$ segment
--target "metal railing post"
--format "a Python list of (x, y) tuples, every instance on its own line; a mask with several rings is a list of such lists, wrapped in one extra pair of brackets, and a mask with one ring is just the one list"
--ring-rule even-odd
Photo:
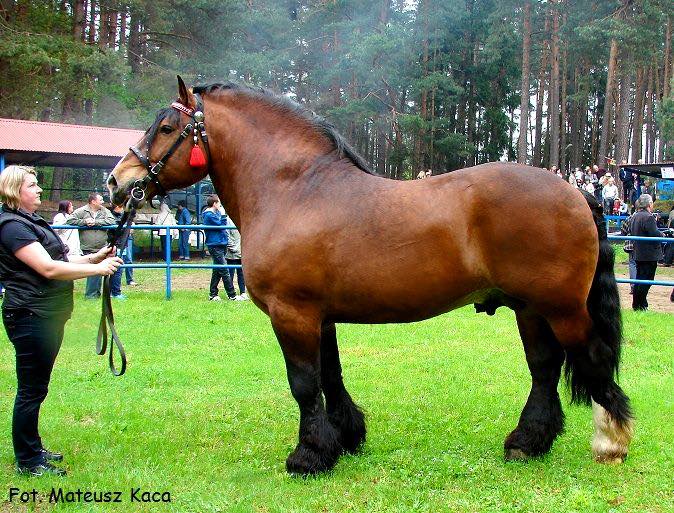
[(171, 242), (170, 229), (168, 226), (164, 229), (166, 230), (165, 237), (165, 250), (166, 274), (166, 300), (171, 299), (171, 269), (172, 271), (171, 262)]

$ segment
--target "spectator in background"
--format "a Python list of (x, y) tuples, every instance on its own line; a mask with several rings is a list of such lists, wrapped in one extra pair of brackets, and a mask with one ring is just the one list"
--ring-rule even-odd
[[(90, 194), (86, 205), (77, 209), (67, 218), (66, 223), (70, 225), (85, 227), (79, 230), (79, 236), (81, 248), (83, 255), (91, 255), (96, 253), (107, 245), (107, 231), (99, 229), (90, 229), (95, 227), (116, 225), (116, 221), (115, 217), (108, 209), (103, 206), (103, 198), (101, 194), (95, 192)], [(101, 285), (102, 281), (100, 275), (93, 275), (86, 278), (85, 298), (90, 299), (98, 299), (101, 295)]]
[(591, 182), (591, 178), (589, 176), (585, 176), (584, 181), (582, 188), (584, 190), (590, 194), (594, 196), (595, 190), (594, 186)]
[(598, 179), (601, 179), (606, 173), (607, 175), (607, 170), (603, 168), (600, 168), (596, 163), (592, 168), (595, 174), (597, 175)]
[[(239, 231), (236, 229), (230, 229), (228, 235), (228, 239), (226, 255), (225, 256), (227, 264), (232, 265), (242, 265), (241, 246), (241, 240)], [(234, 283), (234, 277), (236, 273), (239, 292), (243, 299), (249, 299), (245, 291), (245, 282), (242, 268), (229, 268), (228, 270), (231, 282)]]
[[(213, 260), (213, 265), (225, 265), (225, 253), (228, 241), (227, 229), (205, 229), (206, 244)], [(209, 301), (220, 301), (221, 299), (218, 294), (218, 286), (221, 279), (227, 295), (230, 300), (244, 300), (241, 296), (237, 296), (229, 275), (228, 269), (224, 268), (213, 268), (210, 286)], [(227, 225), (227, 216), (221, 213), (221, 204), (218, 195), (210, 195), (207, 199), (207, 207), (204, 211), (203, 216), (203, 225), (222, 227)]]
[[(113, 275), (110, 280), (110, 290), (111, 298), (124, 301), (127, 297), (122, 294), (121, 284), (122, 278), (122, 268), (119, 268)], [(131, 264), (132, 262), (129, 253), (129, 246), (133, 244), (131, 232), (130, 234), (125, 248), (118, 248), (118, 256), (121, 257), (124, 264)], [(112, 211), (118, 223), (120, 219), (121, 219), (125, 209), (120, 205), (114, 205)], [(127, 285), (136, 285), (136, 283), (133, 279), (133, 268), (124, 268), (126, 276), (126, 281)]]
[[(175, 226), (177, 222), (175, 217), (172, 213), (167, 203), (161, 202), (159, 209), (159, 213), (151, 215), (152, 224), (167, 226)], [(157, 230), (153, 230), (153, 233), (159, 237), (161, 250), (162, 259), (166, 259), (167, 246), (170, 254), (171, 242), (172, 238), (177, 238), (177, 230), (171, 229), (168, 236), (167, 236), (165, 227)]]
[[(634, 240), (634, 259), (636, 263), (636, 280), (654, 280), (658, 261), (662, 258), (661, 242), (648, 242)], [(633, 220), (630, 227), (631, 235), (645, 237), (662, 237), (661, 232), (657, 229), (656, 220), (652, 214), (653, 208), (653, 201), (651, 195), (643, 194), (638, 199), (635, 206), (637, 211), (633, 216)], [(647, 295), (651, 285), (636, 284), (634, 288), (632, 310), (648, 310)]]
[[(634, 258), (634, 241), (630, 240), (624, 240), (623, 249), (628, 255), (628, 260), (629, 278), (633, 280), (636, 279), (636, 262)], [(621, 235), (626, 236), (632, 236), (632, 226), (635, 214), (632, 214), (629, 218), (623, 221), (620, 228)], [(635, 284), (630, 282), (630, 294), (633, 294)]]
[[(190, 254), (189, 237), (191, 230), (187, 229), (179, 229), (179, 253), (178, 260), (190, 260)], [(186, 207), (186, 202), (183, 200), (179, 200), (177, 207), (177, 225), (191, 225), (191, 215), (189, 211)]]
[(614, 182), (613, 177), (608, 174), (604, 175), (609, 177), (606, 179), (606, 183), (602, 190), (602, 196), (604, 213), (607, 215), (611, 215), (613, 211), (614, 202), (618, 196), (618, 189)]
[(628, 200), (629, 204), (634, 206), (641, 195), (643, 191), (642, 188), (642, 180), (641, 176), (636, 173), (631, 173), (630, 188), (628, 192)]
[(574, 187), (578, 188), (578, 183), (576, 179), (575, 175), (572, 171), (571, 173), (570, 171), (568, 179), (569, 184), (573, 186)]
[[(80, 237), (77, 229), (72, 229), (62, 228), (54, 230), (69, 249), (68, 255), (70, 257), (83, 255), (80, 246)], [(73, 213), (74, 210), (72, 202), (67, 200), (59, 201), (58, 211), (53, 219), (52, 224), (56, 226), (66, 226), (68, 216)]]

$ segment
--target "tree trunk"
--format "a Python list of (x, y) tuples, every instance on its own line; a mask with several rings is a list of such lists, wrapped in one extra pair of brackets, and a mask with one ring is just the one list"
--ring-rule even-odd
[[(535, 133), (534, 150), (533, 165), (539, 167), (542, 165), (542, 139), (543, 125), (542, 121), (546, 84), (546, 76), (549, 47), (549, 42), (544, 40), (543, 45), (539, 71), (537, 98), (536, 103), (535, 126)], [(549, 19), (546, 18), (545, 27), (545, 32), (549, 32)]]
[(670, 65), (672, 40), (672, 17), (669, 15), (667, 21), (665, 36), (665, 42), (663, 66), (663, 99), (669, 96), (671, 85), (670, 81), (672, 77), (671, 74), (674, 64)]
[(117, 46), (117, 37), (118, 27), (119, 11), (111, 10), (109, 14), (109, 28), (108, 47), (114, 50)]
[(615, 85), (615, 79), (618, 55), (618, 43), (616, 39), (612, 39), (611, 43), (609, 59), (607, 80), (606, 85), (602, 123), (601, 135), (598, 153), (598, 164), (604, 167), (608, 150), (612, 125), (612, 117), (613, 101)]
[(568, 84), (567, 77), (567, 62), (568, 56), (566, 48), (565, 48), (562, 54), (562, 65), (561, 76), (562, 74), (560, 101), (561, 108), (560, 139), (560, 163), (559, 168), (564, 171), (567, 167), (567, 131), (568, 123), (567, 100), (567, 88)]
[(89, 13), (88, 18), (88, 26), (87, 43), (91, 44), (95, 43), (96, 39), (96, 31), (95, 27), (96, 13), (96, 0), (88, 0), (88, 9)]
[(595, 163), (599, 163), (598, 156), (598, 146), (599, 118), (599, 99), (595, 97), (595, 105), (594, 105), (592, 122), (591, 135), (590, 161)]
[(523, 50), (521, 80), (521, 95), (520, 114), (519, 133), (517, 161), (523, 164), (527, 163), (527, 135), (529, 116), (529, 100), (530, 78), (530, 58), (531, 36), (531, 4), (527, 1), (524, 6), (523, 13), (523, 41), (522, 46)]
[(630, 63), (624, 62), (622, 66), (623, 70), (623, 74), (620, 84), (620, 92), (616, 117), (616, 151), (615, 156), (617, 164), (621, 164), (628, 159), (630, 135), (629, 116), (631, 104), (631, 90), (632, 78), (628, 69)]
[[(467, 118), (467, 139), (469, 143), (474, 144), (477, 149), (477, 141), (475, 141), (476, 123), (476, 91), (475, 78), (470, 78), (470, 89), (468, 101)], [(473, 66), (477, 66), (478, 58), (479, 46), (477, 42), (475, 42), (472, 51), (472, 58)], [(467, 159), (467, 165), (475, 165), (477, 157), (477, 153)]]
[(647, 67), (639, 67), (637, 71), (634, 107), (633, 127), (632, 132), (633, 132), (631, 148), (631, 154), (630, 163), (638, 163), (642, 158), (642, 145), (644, 114), (644, 104), (647, 82)]
[(72, 35), (74, 40), (79, 41), (85, 41), (84, 37), (85, 19), (86, 19), (85, 12), (85, 7), (84, 0), (73, 0), (73, 16)]
[(104, 49), (108, 46), (110, 28), (109, 19), (110, 13), (108, 8), (101, 3), (100, 5), (98, 39), (98, 44), (99, 48)]
[(654, 92), (655, 73), (653, 65), (649, 70), (648, 89), (646, 97), (646, 107), (647, 111), (646, 118), (646, 163), (653, 163), (655, 158), (655, 148), (654, 109), (656, 100), (656, 96)]
[(560, 120), (559, 81), (560, 72), (559, 65), (560, 58), (559, 39), (559, 22), (560, 14), (556, 5), (552, 14), (553, 19), (551, 53), (552, 57), (551, 76), (551, 93), (548, 108), (550, 127), (550, 152), (549, 167), (555, 166), (559, 167), (559, 140)]
[(135, 7), (131, 9), (129, 28), (127, 60), (133, 74), (138, 72), (141, 66), (140, 23), (140, 16)]

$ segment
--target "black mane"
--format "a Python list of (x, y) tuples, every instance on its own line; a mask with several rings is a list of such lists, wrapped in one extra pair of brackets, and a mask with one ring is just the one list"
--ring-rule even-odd
[(199, 94), (206, 94), (226, 90), (233, 90), (263, 97), (266, 102), (273, 106), (289, 112), (302, 118), (310, 123), (310, 125), (327, 137), (333, 144), (334, 149), (340, 158), (347, 158), (359, 169), (369, 174), (375, 174), (367, 164), (336, 130), (334, 126), (322, 117), (284, 96), (280, 96), (269, 90), (264, 88), (238, 84), (233, 82), (217, 83), (207, 85), (195, 86), (193, 92)]

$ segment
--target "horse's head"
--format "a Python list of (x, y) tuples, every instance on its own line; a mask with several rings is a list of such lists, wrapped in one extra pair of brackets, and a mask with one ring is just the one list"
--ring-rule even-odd
[(199, 133), (198, 143), (203, 155), (208, 156), (208, 152), (205, 146), (205, 131), (203, 123), (203, 105), (198, 104), (197, 97), (187, 89), (182, 79), (178, 77), (179, 99), (170, 106), (158, 112), (155, 121), (142, 138), (114, 168), (107, 181), (111, 199), (116, 204), (124, 204), (131, 194), (140, 202), (171, 190), (186, 187), (204, 178), (209, 171), (206, 165), (191, 165), (191, 154), (194, 144), (195, 133)]

